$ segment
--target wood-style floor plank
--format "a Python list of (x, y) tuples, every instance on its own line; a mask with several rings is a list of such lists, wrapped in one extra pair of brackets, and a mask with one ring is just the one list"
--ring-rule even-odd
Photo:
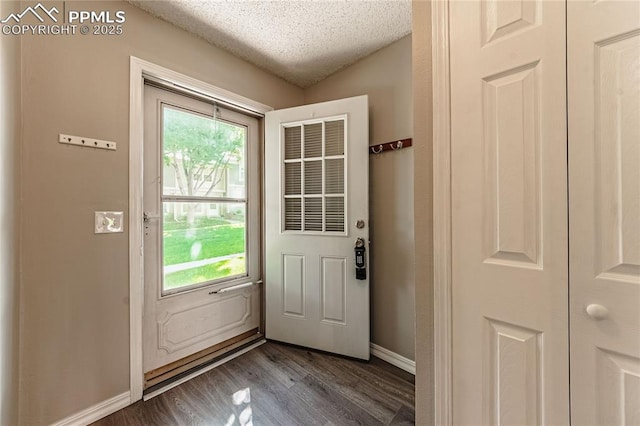
[(229, 369), (234, 378), (241, 388), (251, 390), (251, 404), (263, 409), (276, 419), (282, 418), (281, 423), (290, 424), (324, 425), (326, 420), (321, 413), (306, 404), (284, 386), (267, 370), (259, 366), (256, 361), (257, 353), (250, 357), (239, 357), (232, 366), (222, 365), (223, 369)]
[(340, 394), (332, 390), (332, 388), (309, 374), (303, 381), (296, 384), (292, 389), (301, 398), (310, 405), (314, 406), (332, 423), (338, 425), (383, 425), (383, 423), (354, 403)]
[[(351, 359), (346, 367), (342, 362), (344, 358), (333, 356), (303, 348), (278, 346), (279, 350), (286, 350), (288, 357), (303, 366), (313, 375), (343, 396), (362, 408), (384, 424), (389, 424), (402, 404), (379, 388), (364, 380), (353, 372), (356, 365), (364, 362)], [(408, 405), (413, 403), (407, 400)]]
[(415, 425), (415, 412), (414, 408), (410, 408), (403, 405), (393, 419), (390, 425), (395, 426)]
[(204, 425), (242, 425), (246, 424), (261, 425), (414, 425), (414, 376), (374, 357), (369, 363), (284, 344), (269, 342), (245, 354), (145, 402), (140, 401), (97, 422), (93, 426)]

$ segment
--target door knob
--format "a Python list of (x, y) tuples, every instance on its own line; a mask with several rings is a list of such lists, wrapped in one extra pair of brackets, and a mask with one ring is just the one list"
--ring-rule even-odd
[(608, 310), (605, 306), (598, 304), (589, 304), (586, 308), (587, 315), (591, 318), (595, 320), (602, 320), (608, 318)]

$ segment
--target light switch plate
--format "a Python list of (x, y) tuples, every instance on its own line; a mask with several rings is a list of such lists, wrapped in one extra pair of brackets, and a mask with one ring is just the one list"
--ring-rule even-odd
[(124, 231), (123, 226), (124, 212), (108, 211), (96, 211), (95, 214), (95, 234), (114, 233), (121, 233)]

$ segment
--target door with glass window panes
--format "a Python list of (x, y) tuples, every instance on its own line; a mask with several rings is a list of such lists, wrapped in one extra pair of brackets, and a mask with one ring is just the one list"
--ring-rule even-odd
[(177, 93), (145, 85), (144, 194), (144, 275), (143, 363), (146, 389), (205, 361), (223, 347), (258, 336), (260, 300), (260, 290), (255, 283), (259, 278), (260, 269), (259, 170), (258, 119)]
[(367, 253), (369, 232), (368, 203), (368, 101), (366, 96), (345, 99), (270, 112), (266, 116), (265, 183), (265, 247), (266, 336), (271, 339), (364, 359), (369, 359), (369, 287)]

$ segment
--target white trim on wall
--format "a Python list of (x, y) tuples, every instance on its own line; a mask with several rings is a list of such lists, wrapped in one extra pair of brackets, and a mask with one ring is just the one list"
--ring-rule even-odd
[(259, 114), (264, 114), (274, 108), (200, 81), (188, 76), (132, 56), (130, 60), (130, 122), (129, 145), (129, 260), (130, 316), (130, 404), (142, 399), (143, 389), (142, 341), (143, 289), (144, 284), (143, 267), (143, 150), (143, 95), (145, 78), (160, 80), (190, 91), (202, 94)]
[(128, 391), (106, 400), (54, 423), (52, 426), (82, 426), (90, 424), (130, 405), (130, 392)]
[(371, 355), (381, 359), (386, 362), (397, 367), (414, 375), (416, 374), (416, 362), (400, 355), (376, 344), (372, 343), (370, 345)]
[(130, 318), (130, 404), (142, 398), (143, 384), (142, 349), (143, 283), (143, 223), (141, 219), (143, 213), (142, 198), (143, 166), (142, 162), (143, 156), (143, 91), (144, 81), (143, 77), (144, 65), (136, 58), (132, 57), (130, 64), (130, 124), (129, 147), (129, 262)]
[(451, 269), (451, 134), (449, 50), (450, 46), (449, 33), (449, 0), (431, 1), (432, 13), (433, 123), (433, 224), (434, 246), (434, 399), (434, 425), (448, 426), (453, 424), (452, 397), (452, 292)]

